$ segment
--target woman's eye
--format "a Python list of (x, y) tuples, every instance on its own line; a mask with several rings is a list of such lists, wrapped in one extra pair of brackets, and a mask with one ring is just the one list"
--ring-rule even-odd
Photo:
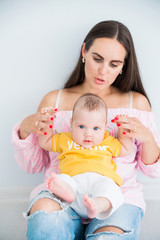
[(94, 127), (93, 129), (97, 131), (99, 128), (100, 127)]
[(84, 126), (82, 125), (79, 126), (80, 129), (84, 129)]
[(102, 60), (103, 59), (95, 58), (93, 59), (97, 62), (101, 62)]
[(118, 68), (118, 65), (112, 64), (111, 65), (111, 66), (116, 68), (117, 66)]

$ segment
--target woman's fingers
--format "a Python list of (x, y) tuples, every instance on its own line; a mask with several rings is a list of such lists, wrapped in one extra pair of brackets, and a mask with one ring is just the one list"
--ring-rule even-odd
[[(21, 122), (20, 131), (20, 137), (21, 139), (25, 139), (30, 133), (34, 133), (38, 135), (43, 135), (43, 130), (41, 129), (49, 128), (49, 129), (53, 128), (54, 118), (56, 117), (55, 114), (56, 111), (53, 109), (49, 108), (46, 112), (44, 111), (42, 111), (46, 113), (38, 112), (36, 113), (28, 116)], [(50, 113), (55, 113), (53, 114), (48, 114)]]
[(117, 127), (121, 128), (128, 131), (129, 132), (136, 132), (137, 130), (137, 124), (122, 123), (121, 123), (117, 123)]
[(119, 115), (114, 119), (114, 123), (116, 123), (118, 128), (121, 130), (120, 133), (126, 135), (128, 137), (136, 138), (138, 140), (142, 142), (144, 142), (148, 141), (151, 137), (152, 135), (149, 129), (144, 126), (142, 122), (140, 122), (137, 118)]
[(32, 131), (39, 135), (47, 134), (47, 132), (50, 132), (51, 134), (51, 129), (53, 133), (52, 127), (53, 128), (54, 119), (56, 118), (56, 114), (55, 114), (57, 111), (58, 110), (51, 107), (45, 107), (47, 108), (42, 108), (41, 111), (36, 114), (35, 113), (34, 127), (34, 131)]
[(114, 123), (116, 123), (118, 128), (123, 130), (125, 132), (131, 133), (135, 131), (137, 128), (137, 119), (130, 117), (129, 117), (126, 115), (117, 115), (114, 119), (110, 120)]
[(52, 123), (49, 119), (49, 121), (37, 121), (35, 124), (37, 129), (38, 128), (39, 130), (44, 129), (53, 128), (53, 120)]
[(119, 115), (117, 116), (113, 119), (111, 121), (117, 124), (118, 127), (125, 128), (129, 130), (135, 130), (136, 127), (139, 121), (136, 120), (138, 119), (131, 117), (126, 116), (128, 115)]
[(41, 111), (42, 114), (47, 114), (54, 115), (55, 117), (55, 113), (56, 113), (58, 109), (57, 108), (49, 107), (45, 107), (47, 108), (42, 108)]

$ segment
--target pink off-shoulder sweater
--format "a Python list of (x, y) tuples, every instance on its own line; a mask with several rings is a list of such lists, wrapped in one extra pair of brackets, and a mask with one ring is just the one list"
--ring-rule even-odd
[[(134, 138), (133, 150), (131, 154), (125, 157), (118, 157), (114, 160), (117, 165), (117, 173), (122, 177), (123, 181), (121, 188), (124, 198), (124, 202), (130, 204), (137, 206), (141, 208), (145, 211), (145, 202), (143, 197), (142, 188), (142, 184), (137, 181), (137, 170), (151, 177), (160, 177), (160, 159), (155, 163), (151, 165), (145, 165), (141, 160), (142, 144), (135, 139)], [(20, 123), (14, 126), (12, 134), (12, 141), (14, 148), (14, 153), (16, 161), (23, 171), (30, 173), (40, 173), (44, 167), (44, 183), (49, 176), (50, 176), (52, 172), (59, 173), (58, 165), (60, 161), (57, 159), (58, 153), (48, 152), (39, 147), (38, 138), (35, 134), (31, 133), (26, 139), (22, 140), (19, 137), (19, 131)], [(132, 108), (132, 103), (130, 99), (130, 108), (116, 108), (108, 109), (108, 116), (106, 130), (108, 130), (110, 135), (117, 137), (117, 128), (116, 124), (112, 123), (111, 119), (115, 118), (116, 115), (125, 114), (131, 117), (135, 117), (139, 119), (146, 127), (150, 129), (158, 145), (160, 146), (160, 138), (158, 134), (153, 112), (150, 112), (137, 110)], [(72, 115), (72, 111), (58, 111), (55, 118), (53, 127), (55, 133), (66, 132), (70, 131), (70, 120)], [(46, 184), (42, 183), (35, 188), (32, 192), (30, 198), (31, 199), (35, 196), (41, 191), (46, 189), (45, 185)], [(55, 106), (57, 109), (60, 95), (60, 93)]]

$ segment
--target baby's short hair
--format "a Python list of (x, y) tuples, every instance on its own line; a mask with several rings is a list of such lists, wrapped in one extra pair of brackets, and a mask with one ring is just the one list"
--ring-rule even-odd
[(106, 118), (107, 116), (107, 106), (105, 102), (104, 102), (102, 98), (95, 94), (89, 93), (87, 93), (85, 94), (78, 98), (78, 99), (74, 105), (73, 110), (73, 115), (75, 110), (78, 107), (82, 109), (87, 109), (85, 110), (91, 111), (103, 109), (106, 111)]

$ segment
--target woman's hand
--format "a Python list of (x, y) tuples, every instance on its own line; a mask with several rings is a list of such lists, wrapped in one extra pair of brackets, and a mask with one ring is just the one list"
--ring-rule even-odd
[(126, 136), (131, 138), (135, 138), (141, 142), (146, 142), (153, 138), (151, 131), (142, 124), (138, 119), (134, 117), (130, 117), (123, 115), (117, 115), (114, 119), (110, 120), (118, 125), (117, 126), (120, 130), (120, 132)]
[(56, 116), (55, 115), (55, 111), (56, 113), (57, 109), (53, 109), (52, 107), (46, 107), (48, 108), (43, 108), (42, 107), (41, 112), (38, 112), (32, 115), (30, 115), (23, 120), (20, 126), (20, 137), (21, 139), (25, 139), (30, 133), (34, 133), (40, 136), (41, 136), (46, 133), (43, 132), (44, 127), (45, 128), (52, 128), (53, 126), (53, 121)]
[(118, 115), (113, 119), (111, 121), (117, 124), (118, 128), (121, 128), (120, 132), (123, 128), (123, 132), (121, 133), (130, 138), (134, 138), (143, 143), (142, 151), (141, 155), (141, 159), (143, 163), (147, 165), (155, 163), (159, 158), (160, 156), (160, 149), (155, 140), (151, 131), (142, 124), (137, 118), (131, 117), (126, 116), (125, 118), (120, 115)]

